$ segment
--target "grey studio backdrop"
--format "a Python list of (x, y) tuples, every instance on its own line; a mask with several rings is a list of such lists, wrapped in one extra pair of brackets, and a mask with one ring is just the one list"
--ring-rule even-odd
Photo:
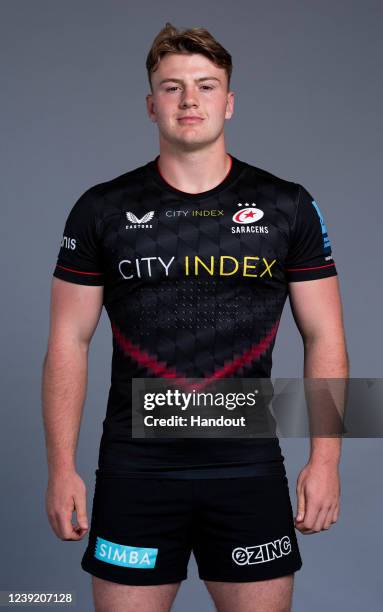
[[(40, 402), (41, 370), (48, 334), (50, 284), (66, 217), (78, 196), (94, 183), (105, 181), (152, 159), (158, 152), (157, 128), (147, 119), (144, 98), (148, 90), (144, 61), (152, 40), (167, 20), (181, 27), (202, 25), (208, 28), (232, 54), (234, 65), (232, 88), (236, 93), (234, 117), (226, 125), (227, 148), (233, 155), (287, 179), (301, 182), (315, 197), (325, 215), (341, 285), (352, 377), (381, 377), (381, 256), (382, 206), (379, 185), (381, 177), (382, 40), (381, 36), (382, 4), (377, 1), (247, 1), (194, 2), (188, 8), (179, 2), (77, 1), (3, 1), (1, 5), (2, 121), (1, 132), (3, 146), (1, 192), (2, 332), (1, 507), (0, 590), (75, 592), (76, 610), (93, 611), (90, 576), (79, 567), (86, 542), (64, 542), (56, 538), (49, 525), (44, 508), (47, 477)], [(304, 567), (296, 574), (293, 610), (297, 612), (381, 610), (382, 595), (381, 569), (383, 480), (383, 448), (381, 439), (351, 439), (343, 441), (341, 510), (339, 520), (329, 531), (305, 537), (297, 531)], [(88, 390), (78, 450), (78, 471), (87, 484), (90, 515), (98, 448), (106, 408), (112, 344), (109, 322), (104, 311), (90, 349)], [(274, 356), (273, 377), (301, 377), (303, 357), (302, 343), (287, 302), (278, 334)], [(174, 611), (214, 610), (192, 557), (189, 567), (189, 580), (181, 585)], [(282, 439), (294, 511), (296, 477), (308, 458), (308, 439)]]

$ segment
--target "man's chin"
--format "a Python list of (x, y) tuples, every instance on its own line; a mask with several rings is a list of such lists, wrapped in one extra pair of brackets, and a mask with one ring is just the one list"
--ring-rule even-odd
[(207, 147), (212, 144), (216, 140), (209, 138), (210, 139), (192, 138), (178, 138), (176, 139), (172, 139), (171, 143), (178, 148), (183, 151), (195, 151), (203, 149)]

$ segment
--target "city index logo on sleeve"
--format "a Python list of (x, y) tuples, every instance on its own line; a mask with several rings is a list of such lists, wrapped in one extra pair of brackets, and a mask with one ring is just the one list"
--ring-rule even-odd
[(128, 568), (145, 569), (151, 569), (155, 567), (156, 560), (158, 552), (158, 548), (147, 548), (124, 545), (109, 541), (97, 536), (95, 551), (94, 555), (96, 559), (108, 563)]

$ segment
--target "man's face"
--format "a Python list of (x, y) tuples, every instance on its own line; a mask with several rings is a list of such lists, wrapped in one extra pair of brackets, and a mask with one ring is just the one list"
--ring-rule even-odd
[(234, 93), (227, 90), (227, 76), (225, 70), (216, 66), (206, 56), (199, 54), (180, 54), (168, 53), (160, 61), (158, 68), (152, 75), (152, 81), (153, 93), (146, 96), (147, 108), (150, 119), (158, 124), (161, 139), (178, 148), (185, 151), (198, 150), (215, 141), (223, 135), (225, 119), (230, 119), (233, 113), (234, 99)]

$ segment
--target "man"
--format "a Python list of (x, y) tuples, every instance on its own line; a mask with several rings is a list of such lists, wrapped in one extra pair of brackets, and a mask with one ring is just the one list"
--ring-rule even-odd
[[(96, 609), (101, 612), (138, 610), (164, 612), (170, 609), (182, 580), (186, 579), (188, 559), (193, 549), (200, 572), (219, 612), (283, 612), (291, 609), (294, 572), (302, 565), (295, 533), (317, 533), (336, 522), (339, 510), (339, 439), (312, 438), (310, 458), (299, 476), (297, 486), (298, 509), (294, 520), (283, 459), (277, 438), (211, 439), (137, 439), (131, 433), (131, 383), (133, 378), (181, 376), (211, 380), (222, 377), (270, 377), (272, 348), (287, 294), (304, 344), (304, 376), (308, 378), (347, 377), (348, 368), (337, 274), (324, 221), (317, 203), (302, 185), (279, 178), (226, 152), (223, 125), (234, 113), (234, 93), (230, 91), (231, 55), (202, 27), (179, 31), (168, 23), (154, 41), (146, 62), (151, 91), (146, 98), (148, 115), (159, 129), (160, 155), (147, 164), (87, 190), (75, 204), (68, 217), (53, 280), (49, 344), (44, 366), (43, 397), (49, 471), (46, 509), (54, 532), (63, 540), (81, 540), (87, 532), (86, 487), (76, 470), (75, 455), (86, 386), (88, 348), (104, 305), (110, 318), (113, 335), (112, 381), (100, 450), (88, 545), (82, 560), (82, 568), (91, 574)], [(77, 526), (71, 524), (73, 510), (77, 515)]]

